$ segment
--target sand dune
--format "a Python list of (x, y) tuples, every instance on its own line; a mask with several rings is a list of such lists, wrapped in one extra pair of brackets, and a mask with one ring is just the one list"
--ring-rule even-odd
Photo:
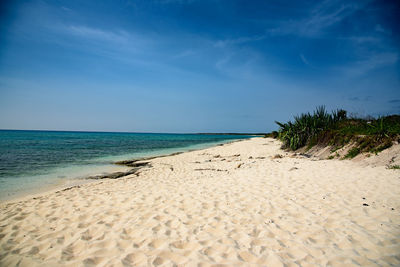
[(91, 266), (217, 266), (400, 266), (400, 171), (368, 166), (353, 161), (319, 160), (293, 156), (279, 149), (280, 143), (272, 139), (254, 138), (221, 146), (151, 160), (152, 167), (140, 169), (140, 174), (114, 180), (103, 180), (21, 201), (2, 204), (0, 214), (0, 266)]

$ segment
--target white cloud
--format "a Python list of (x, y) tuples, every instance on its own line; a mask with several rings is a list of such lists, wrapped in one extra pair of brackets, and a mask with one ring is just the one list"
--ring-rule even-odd
[(121, 30), (115, 31), (108, 31), (90, 27), (79, 25), (75, 26), (75, 25), (71, 26), (66, 27), (67, 32), (68, 32), (73, 35), (79, 36), (90, 39), (101, 39), (109, 41), (118, 42), (123, 42), (128, 40), (130, 36), (129, 35), (126, 31)]
[(371, 36), (351, 36), (353, 37), (343, 38), (341, 39), (349, 40), (353, 42), (361, 44), (364, 43), (378, 43), (382, 41), (382, 39), (380, 38), (375, 37)]
[(186, 50), (185, 50), (173, 56), (174, 59), (176, 59), (188, 57), (196, 54), (196, 52), (194, 50), (190, 49)]
[(312, 66), (311, 65), (304, 55), (302, 54), (300, 54), (300, 57), (303, 63), (308, 66)]
[(215, 66), (219, 71), (224, 70), (224, 66), (231, 60), (232, 56), (230, 53), (229, 55), (227, 55), (221, 58), (216, 61)]
[(60, 8), (67, 12), (71, 12), (73, 10), (67, 7), (63, 6)]
[(307, 17), (299, 20), (293, 20), (285, 21), (281, 22), (279, 26), (269, 30), (270, 34), (284, 35), (291, 34), (295, 35), (299, 35), (309, 37), (315, 37), (320, 35), (329, 27), (341, 21), (352, 14), (357, 10), (361, 9), (368, 1), (365, 1), (361, 3), (353, 3), (343, 2), (336, 0), (325, 0), (311, 10)]
[(385, 29), (379, 24), (378, 23), (375, 27), (375, 31), (377, 32), (386, 33)]
[(234, 39), (218, 40), (218, 41), (214, 43), (214, 46), (219, 48), (223, 48), (229, 45), (241, 44), (244, 43), (258, 41), (265, 39), (268, 36), (266, 35), (257, 35), (259, 36), (247, 37), (241, 37)]
[(371, 71), (377, 69), (384, 67), (390, 66), (396, 64), (398, 60), (398, 53), (380, 53), (372, 55), (364, 60), (360, 60), (348, 66), (340, 68), (340, 70), (344, 72), (344, 74), (351, 76), (358, 76), (366, 74)]

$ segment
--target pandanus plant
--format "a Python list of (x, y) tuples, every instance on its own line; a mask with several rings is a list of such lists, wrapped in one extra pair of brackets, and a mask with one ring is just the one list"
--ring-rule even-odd
[(280, 126), (278, 133), (278, 137), (283, 143), (285, 147), (294, 150), (304, 146), (313, 138), (320, 132), (332, 126), (336, 123), (346, 118), (347, 113), (343, 110), (339, 110), (333, 111), (331, 115), (327, 112), (324, 106), (318, 106), (312, 115), (309, 113), (302, 114), (294, 117), (294, 122), (281, 123), (277, 121), (274, 122)]
[(383, 117), (381, 117), (376, 121), (377, 123), (377, 125), (373, 125), (367, 124), (371, 127), (373, 127), (376, 135), (377, 140), (381, 140), (386, 137), (390, 138), (389, 137), (388, 133), (388, 129), (387, 125), (386, 125)]

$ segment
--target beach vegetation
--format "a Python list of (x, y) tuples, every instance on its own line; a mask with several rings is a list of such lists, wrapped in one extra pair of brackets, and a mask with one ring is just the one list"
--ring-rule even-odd
[(272, 132), (265, 134), (264, 137), (265, 138), (269, 137), (272, 138), (276, 139), (278, 136), (279, 135), (277, 131), (272, 131)]
[(344, 159), (349, 159), (353, 158), (359, 154), (360, 154), (361, 150), (359, 147), (353, 147), (353, 148), (348, 151), (348, 152), (344, 157)]
[(295, 150), (306, 145), (310, 145), (310, 147), (318, 143), (318, 134), (326, 130), (331, 128), (340, 121), (346, 119), (346, 111), (342, 110), (336, 110), (329, 114), (326, 110), (324, 106), (320, 106), (316, 108), (313, 114), (308, 113), (304, 113), (299, 116), (294, 116), (294, 122), (290, 121), (286, 123), (276, 122), (280, 127), (278, 133), (278, 137), (283, 143), (285, 148), (289, 148)]
[(333, 153), (347, 145), (353, 146), (343, 158), (352, 158), (363, 152), (370, 152), (376, 154), (392, 146), (394, 141), (400, 141), (400, 115), (393, 115), (381, 117), (375, 119), (371, 117), (363, 118), (348, 117), (346, 111), (342, 109), (335, 110), (329, 113), (324, 106), (320, 106), (312, 113), (305, 113), (295, 116), (293, 120), (286, 123), (276, 122), (279, 127), (277, 134), (277, 138), (283, 142), (283, 148), (292, 150), (296, 150), (303, 147), (307, 150), (317, 145), (322, 146), (331, 146), (331, 152)]
[(400, 170), (400, 165), (392, 165), (387, 167), (390, 169), (395, 169)]

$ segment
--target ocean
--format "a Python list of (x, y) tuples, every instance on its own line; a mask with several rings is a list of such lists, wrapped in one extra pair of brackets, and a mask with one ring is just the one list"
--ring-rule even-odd
[(85, 177), (119, 171), (127, 170), (127, 167), (113, 164), (115, 161), (162, 155), (178, 152), (182, 152), (194, 149), (200, 149), (235, 140), (248, 138), (252, 136), (224, 135), (179, 134), (145, 133), (90, 132), (7, 130), (0, 130), (0, 200), (5, 200), (31, 193), (37, 192), (60, 185), (74, 182), (85, 179)]

